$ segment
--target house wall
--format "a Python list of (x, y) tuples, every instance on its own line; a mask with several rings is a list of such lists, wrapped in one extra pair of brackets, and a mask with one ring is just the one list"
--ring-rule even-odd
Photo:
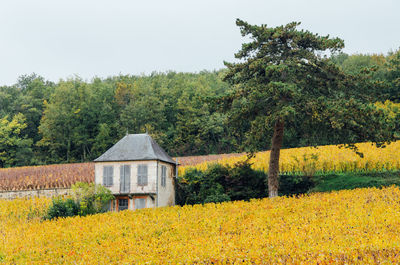
[[(158, 205), (159, 207), (166, 206), (170, 206), (175, 205), (175, 184), (174, 180), (175, 172), (175, 165), (169, 164), (170, 163), (159, 162), (158, 167), (159, 167), (158, 172)], [(165, 187), (161, 186), (161, 167), (162, 165), (166, 166), (167, 170), (166, 175), (166, 185)]]
[[(146, 207), (149, 208), (159, 206), (168, 206), (175, 205), (175, 184), (174, 180), (175, 172), (175, 165), (159, 161), (128, 161), (124, 162), (99, 162), (95, 163), (95, 184), (103, 184), (103, 166), (114, 166), (113, 182), (113, 186), (108, 187), (114, 195), (118, 196), (120, 193), (120, 167), (123, 165), (130, 165), (131, 167), (129, 209), (134, 209), (134, 199), (142, 196), (146, 196)], [(137, 186), (137, 179), (138, 165), (147, 163), (148, 169), (148, 186)], [(166, 187), (161, 187), (161, 167), (163, 164), (167, 169)], [(154, 193), (153, 199), (148, 194)], [(156, 194), (158, 191), (158, 199)]]
[(48, 197), (63, 196), (70, 195), (72, 190), (70, 189), (61, 188), (57, 189), (49, 189), (33, 190), (13, 191), (0, 191), (0, 199), (11, 199), (22, 198), (43, 197)]
[[(120, 194), (120, 167), (123, 165), (130, 165), (131, 167), (130, 189), (130, 193), (140, 193), (144, 194), (149, 193), (156, 193), (156, 189), (157, 161), (128, 161), (124, 162), (99, 162), (95, 163), (95, 184), (103, 184), (103, 166), (114, 166), (113, 185), (114, 186), (108, 187), (114, 195)], [(137, 183), (138, 177), (137, 179), (138, 165), (145, 164), (148, 166), (148, 185), (144, 186), (138, 186)]]

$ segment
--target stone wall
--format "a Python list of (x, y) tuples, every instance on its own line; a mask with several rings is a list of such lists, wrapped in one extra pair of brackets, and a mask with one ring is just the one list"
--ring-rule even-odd
[(27, 197), (25, 198), (38, 197), (52, 197), (59, 196), (68, 195), (71, 193), (71, 189), (63, 188), (59, 188), (57, 189), (50, 189), (32, 190), (12, 191), (0, 191), (0, 199), (11, 199), (20, 198)]

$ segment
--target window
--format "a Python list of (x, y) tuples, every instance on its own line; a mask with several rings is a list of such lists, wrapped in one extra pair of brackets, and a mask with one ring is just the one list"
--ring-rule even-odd
[(113, 166), (104, 166), (103, 169), (103, 185), (107, 187), (109, 187), (113, 185)]
[(137, 198), (139, 199), (135, 199), (135, 209), (139, 209), (146, 208), (146, 199), (144, 198)]
[(118, 210), (120, 211), (127, 210), (128, 208), (128, 199), (118, 199)]
[(120, 167), (120, 192), (123, 193), (129, 193), (130, 189), (130, 183), (131, 169), (130, 165), (123, 165), (121, 166)]
[(138, 179), (138, 186), (146, 186), (148, 183), (148, 169), (147, 165), (138, 165), (138, 175), (137, 173)]
[(166, 170), (167, 170), (166, 166), (162, 165), (161, 168), (161, 186), (164, 187), (166, 186)]

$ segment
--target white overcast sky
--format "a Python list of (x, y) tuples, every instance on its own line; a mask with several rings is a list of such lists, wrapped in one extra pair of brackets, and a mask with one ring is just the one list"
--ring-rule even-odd
[(240, 47), (243, 40), (234, 22), (237, 17), (254, 24), (266, 24), (270, 26), (276, 26), (295, 21), (303, 22), (300, 27), (323, 35), (327, 34), (344, 39), (347, 53), (385, 53), (400, 48), (400, 0), (337, 0), (333, 1), (315, 0), (281, 0), (277, 1), (265, 0), (167, 0), (33, 0), (0, 0), (0, 85), (10, 85), (15, 83), (20, 75), (36, 73), (49, 80), (56, 81), (76, 75), (90, 81), (94, 76), (103, 77), (121, 74), (148, 74), (154, 71), (165, 71), (169, 70), (191, 72), (224, 68), (223, 60), (232, 61), (233, 55)]

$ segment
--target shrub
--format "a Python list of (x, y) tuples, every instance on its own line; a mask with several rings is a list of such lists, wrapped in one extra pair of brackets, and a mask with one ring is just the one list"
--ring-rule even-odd
[(313, 177), (308, 176), (290, 175), (280, 175), (280, 180), (279, 195), (296, 195), (304, 193), (306, 193), (312, 188), (316, 185), (315, 184), (312, 178)]
[(73, 200), (69, 198), (69, 199), (64, 200), (60, 197), (56, 197), (58, 198), (53, 199), (52, 203), (49, 207), (49, 208), (45, 217), (45, 219), (52, 219), (62, 217), (67, 217), (74, 216), (79, 214), (79, 205)]
[(231, 201), (231, 198), (226, 194), (221, 193), (223, 194), (216, 194), (210, 195), (205, 198), (204, 203), (218, 203), (227, 201)]
[(84, 216), (90, 214), (94, 214), (103, 212), (107, 210), (107, 206), (109, 201), (115, 197), (111, 193), (111, 191), (101, 185), (92, 183), (77, 183), (72, 186), (72, 198), (64, 200), (60, 197), (53, 199), (52, 203), (49, 207), (45, 219), (52, 219), (62, 217), (68, 217), (77, 215)]
[(252, 198), (261, 198), (265, 197), (265, 189), (267, 188), (265, 184), (265, 180), (267, 179), (267, 174), (264, 172), (252, 169), (251, 164), (247, 161), (236, 163), (234, 167), (230, 168), (228, 176), (227, 175), (225, 179), (226, 187), (226, 192), (232, 200), (248, 200)]
[(211, 166), (204, 172), (196, 169), (188, 170), (185, 175), (178, 180), (177, 185), (177, 194), (176, 198), (177, 204), (183, 205), (186, 204), (195, 204), (209, 202), (220, 202), (222, 197), (224, 202), (227, 200), (227, 196), (224, 196), (225, 192), (225, 179), (229, 174), (229, 168), (221, 165), (216, 164)]
[(78, 204), (80, 209), (79, 214), (83, 216), (85, 215), (98, 213), (106, 211), (109, 201), (114, 198), (110, 190), (99, 184), (78, 182), (72, 186), (72, 197), (77, 204)]

